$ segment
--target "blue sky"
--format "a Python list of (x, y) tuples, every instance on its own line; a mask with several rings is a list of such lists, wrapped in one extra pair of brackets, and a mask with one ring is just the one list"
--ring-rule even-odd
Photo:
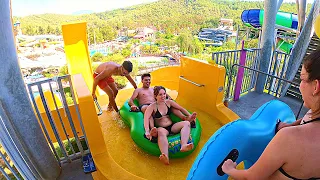
[[(101, 12), (114, 9), (121, 8), (133, 5), (154, 2), (158, 0), (12, 0), (12, 12), (14, 16), (24, 16), (34, 14), (54, 13), (59, 14), (71, 14), (78, 11), (84, 10), (88, 10), (96, 12)], [(284, 2), (295, 2), (295, 0), (284, 0)], [(314, 0), (306, 0), (310, 2)]]
[(61, 14), (71, 14), (78, 11), (83, 10), (88, 10), (96, 12), (100, 12), (134, 5), (138, 4), (147, 3), (153, 2), (158, 0), (11, 0), (12, 4), (12, 10), (13, 16), (24, 16), (34, 14), (54, 13)]

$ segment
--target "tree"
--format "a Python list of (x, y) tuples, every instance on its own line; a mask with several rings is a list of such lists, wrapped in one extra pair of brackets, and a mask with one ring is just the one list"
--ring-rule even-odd
[(62, 66), (59, 70), (59, 76), (67, 75), (68, 73), (68, 69), (67, 65)]
[(126, 58), (130, 56), (132, 54), (130, 49), (126, 48), (124, 48), (123, 50), (122, 48), (121, 54)]
[(42, 26), (38, 26), (38, 30), (37, 34), (41, 35), (44, 34), (44, 28), (43, 30)]
[(32, 26), (27, 26), (23, 29), (23, 31), (24, 29), (23, 34), (31, 35), (34, 35), (35, 33), (35, 32)]
[(48, 24), (46, 31), (47, 34), (54, 34), (54, 29), (49, 25)]
[(55, 35), (61, 35), (61, 29), (57, 26), (55, 29)]
[(104, 55), (102, 53), (98, 52), (96, 52), (91, 58), (92, 61), (95, 62), (99, 62), (103, 61), (104, 57)]

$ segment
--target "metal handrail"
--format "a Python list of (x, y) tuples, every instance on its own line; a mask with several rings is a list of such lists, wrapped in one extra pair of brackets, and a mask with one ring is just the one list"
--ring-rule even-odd
[(95, 104), (97, 107), (99, 111), (97, 114), (98, 116), (102, 115), (103, 112), (101, 107), (97, 100), (98, 99), (94, 99)]
[[(276, 76), (267, 73), (253, 68), (248, 67), (238, 64), (233, 64), (231, 68), (231, 72), (229, 76), (230, 76), (228, 80), (228, 83), (225, 101), (225, 102), (223, 103), (228, 104), (230, 91), (230, 86), (232, 81), (232, 77), (231, 77), (233, 73), (233, 71), (235, 66), (240, 67), (251, 70), (252, 71), (262, 74), (267, 75), (265, 76), (270, 76), (272, 77), (283, 81), (296, 86), (299, 86), (299, 84), (293, 82)], [(302, 103), (299, 110), (297, 116), (296, 114), (296, 118), (298, 118), (300, 114), (301, 110), (303, 106), (304, 101), (302, 99)]]
[(183, 77), (185, 76), (180, 76), (180, 78), (190, 83), (199, 87), (203, 87), (206, 85), (195, 83), (197, 82), (194, 82), (185, 78)]

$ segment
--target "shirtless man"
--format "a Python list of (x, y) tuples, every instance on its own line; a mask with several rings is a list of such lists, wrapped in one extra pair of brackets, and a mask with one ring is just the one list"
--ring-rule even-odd
[[(138, 111), (140, 110), (144, 114), (146, 110), (149, 105), (155, 102), (154, 93), (153, 88), (150, 87), (151, 81), (151, 75), (149, 74), (143, 74), (141, 77), (142, 82), (143, 86), (142, 88), (137, 88), (133, 93), (132, 97), (130, 98), (128, 103), (130, 107), (131, 111)], [(189, 114), (184, 114), (179, 110), (174, 108), (173, 107), (172, 112), (182, 120), (187, 120), (191, 122), (196, 120), (196, 114), (195, 112), (191, 114), (189, 112), (185, 112)], [(136, 97), (138, 101), (140, 106), (138, 107), (133, 103), (134, 99), (136, 99)], [(150, 119), (150, 124), (151, 128), (155, 127), (154, 126), (154, 121)], [(153, 132), (152, 129), (151, 129), (152, 133)]]
[(108, 62), (100, 64), (97, 68), (93, 75), (94, 79), (92, 91), (92, 95), (94, 99), (96, 99), (95, 90), (96, 92), (96, 87), (97, 85), (108, 95), (109, 99), (108, 109), (112, 109), (113, 108), (116, 112), (120, 112), (116, 104), (115, 99), (118, 93), (118, 89), (117, 88), (114, 80), (111, 75), (121, 76), (125, 76), (133, 86), (136, 90), (137, 86), (137, 85), (129, 74), (131, 71), (132, 73), (133, 66), (131, 62), (129, 61), (124, 61), (121, 66), (119, 64), (112, 62)]

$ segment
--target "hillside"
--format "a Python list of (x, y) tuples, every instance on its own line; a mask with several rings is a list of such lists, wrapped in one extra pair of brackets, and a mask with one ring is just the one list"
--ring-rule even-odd
[[(207, 0), (198, 0), (186, 2), (186, 0), (160, 0), (156, 2), (148, 4), (138, 5), (106, 12), (81, 15), (65, 15), (51, 14), (35, 15), (23, 17), (14, 17), (14, 21), (19, 20), (24, 34), (34, 35), (35, 34), (61, 34), (61, 24), (67, 22), (82, 20), (87, 21), (90, 31), (99, 31), (104, 30), (106, 34), (111, 34), (107, 37), (113, 38), (116, 34), (116, 31), (123, 27), (127, 27), (131, 29), (144, 26), (154, 26), (158, 29), (162, 29), (169, 33), (178, 33), (185, 28), (195, 33), (200, 27), (217, 27), (220, 18), (232, 18), (236, 24), (242, 25), (240, 17), (243, 10), (253, 8), (263, 8), (263, 2), (252, 1), (248, 2), (236, 0), (237, 1)], [(297, 12), (295, 3), (287, 3), (282, 5), (280, 10), (290, 12)], [(308, 5), (308, 9), (310, 9), (310, 5)]]

